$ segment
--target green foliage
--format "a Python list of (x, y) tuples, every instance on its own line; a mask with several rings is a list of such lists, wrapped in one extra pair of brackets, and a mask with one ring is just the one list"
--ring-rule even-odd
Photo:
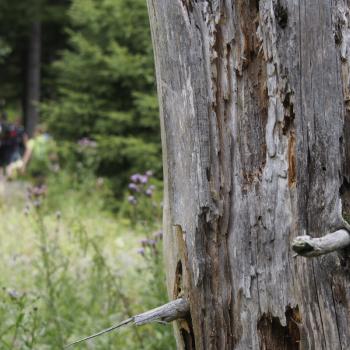
[[(33, 188), (29, 192), (29, 199), (23, 215), (20, 210), (21, 200), (17, 199), (14, 204), (0, 208), (0, 218), (3, 224), (0, 228), (0, 236), (3, 242), (10, 229), (14, 232), (0, 248), (0, 273), (1, 285), (5, 287), (0, 290), (0, 349), (9, 349), (62, 349), (65, 344), (115, 324), (133, 315), (162, 304), (167, 300), (162, 262), (161, 234), (152, 234), (151, 225), (144, 226), (140, 220), (133, 228), (128, 221), (120, 217), (117, 222), (109, 213), (102, 210), (101, 194), (94, 188), (90, 188), (92, 181), (85, 184), (89, 188), (73, 187), (69, 192), (61, 193), (65, 187), (68, 175), (61, 173), (48, 181), (47, 187)], [(130, 327), (100, 337), (75, 347), (77, 349), (137, 349), (152, 350), (175, 349), (171, 326), (157, 325), (151, 325), (137, 328)], [(158, 218), (153, 216), (146, 218), (155, 227), (161, 227)], [(57, 206), (60, 202), (62, 210), (57, 212)], [(141, 236), (145, 238), (139, 243)]]
[(10, 0), (0, 0), (0, 74), (1, 78), (0, 93), (0, 99), (5, 99), (7, 103), (6, 109), (11, 108), (17, 109), (17, 117), (19, 114), (20, 106), (24, 99), (26, 94), (25, 79), (28, 67), (27, 56), (28, 58), (29, 36), (33, 22), (37, 21), (41, 22), (42, 30), (42, 79), (41, 94), (44, 98), (50, 96), (53, 90), (54, 84), (51, 73), (47, 66), (57, 57), (57, 52), (65, 46), (66, 36), (63, 31), (65, 25), (67, 20), (66, 11), (70, 0), (62, 0), (58, 1), (46, 0), (18, 0), (14, 1)]
[(4, 62), (4, 58), (11, 52), (11, 49), (9, 45), (0, 37), (0, 63), (2, 63)]
[[(153, 58), (146, 5), (145, 0), (74, 0), (69, 11), (71, 25), (67, 30), (69, 37), (69, 48), (63, 51), (60, 59), (54, 63), (53, 68), (56, 74), (56, 99), (48, 101), (42, 105), (42, 112), (51, 132), (56, 139), (72, 142), (73, 147), (81, 138), (87, 138), (96, 142), (98, 155), (93, 166), (98, 175), (110, 177), (116, 191), (120, 191), (121, 185), (125, 183), (129, 174), (139, 169), (152, 169), (160, 176), (161, 166), (158, 113), (154, 82)], [(72, 151), (72, 165), (76, 160), (76, 152)]]

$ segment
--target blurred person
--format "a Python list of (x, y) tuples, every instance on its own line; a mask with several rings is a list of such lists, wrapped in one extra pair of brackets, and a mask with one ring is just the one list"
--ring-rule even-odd
[(43, 184), (45, 175), (50, 169), (51, 154), (50, 154), (53, 147), (53, 143), (51, 137), (45, 132), (45, 128), (43, 126), (39, 126), (36, 130), (33, 138), (29, 139), (26, 143), (25, 151), (22, 159), (21, 172), (24, 173), (28, 173), (36, 179), (38, 183)]
[(26, 145), (28, 139), (23, 127), (20, 122), (19, 117), (15, 123), (8, 123), (4, 132), (3, 145), (5, 162), (5, 173), (8, 179), (14, 178), (18, 171), (23, 167), (23, 163), (22, 158), (25, 152)]
[(9, 155), (9, 148), (7, 144), (7, 136), (8, 126), (7, 115), (6, 111), (2, 110), (1, 112), (0, 123), (0, 161), (1, 175), (4, 175), (6, 171), (6, 166), (8, 165)]

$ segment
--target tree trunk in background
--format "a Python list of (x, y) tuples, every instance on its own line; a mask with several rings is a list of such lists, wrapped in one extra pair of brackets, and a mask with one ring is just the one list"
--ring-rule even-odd
[(350, 261), (346, 254), (334, 253), (311, 259), (293, 256), (289, 243), (298, 235), (307, 234), (318, 237), (341, 228), (349, 229), (341, 211), (350, 209), (350, 21), (349, 0), (296, 1), (278, 0), (148, 0), (155, 54), (162, 129), (165, 191), (164, 212), (165, 246), (168, 289), (171, 299), (182, 294), (190, 300), (191, 318), (177, 323), (176, 332), (179, 349), (285, 349), (350, 350)]
[(40, 90), (41, 84), (40, 80), (41, 72), (40, 74), (41, 66), (41, 23), (38, 21), (32, 24), (29, 47), (27, 63), (27, 75), (26, 88), (25, 107), (24, 114), (25, 128), (28, 135), (32, 137), (39, 120), (39, 113), (38, 104), (40, 100)]

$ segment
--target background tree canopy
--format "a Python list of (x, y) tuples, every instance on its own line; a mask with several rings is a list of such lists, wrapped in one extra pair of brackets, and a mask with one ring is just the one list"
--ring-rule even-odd
[(29, 45), (30, 27), (34, 21), (41, 21), (44, 34), (42, 38), (42, 72), (43, 78), (41, 86), (41, 91), (43, 96), (47, 96), (55, 82), (50, 79), (50, 63), (56, 58), (59, 51), (65, 46), (66, 40), (65, 28), (68, 24), (67, 19), (66, 12), (70, 3), (70, 0), (18, 0), (14, 1), (8, 0), (2, 0), (0, 3), (0, 74), (1, 78), (0, 91), (0, 98), (6, 99), (8, 108), (17, 113), (25, 111), (19, 111), (27, 93), (25, 88), (27, 69), (28, 69), (27, 60)]
[[(0, 73), (3, 78), (3, 83), (0, 89), (0, 97), (6, 99), (8, 108), (16, 115), (25, 95), (26, 55), (28, 48), (28, 33), (31, 23), (35, 20), (40, 20), (42, 24), (42, 66), (40, 119), (48, 128), (49, 133), (58, 141), (61, 165), (74, 171), (75, 166), (88, 163), (97, 176), (107, 177), (115, 194), (121, 194), (121, 185), (125, 184), (131, 173), (152, 169), (160, 178), (161, 174), (161, 154), (157, 100), (155, 90), (153, 58), (146, 4), (144, 0), (74, 0), (67, 2), (48, 0), (27, 2), (21, 0), (15, 4), (5, 0), (0, 6)], [(85, 142), (85, 147), (82, 153), (82, 139), (93, 143)], [(14, 29), (9, 31), (10, 21)]]
[(158, 111), (155, 93), (153, 59), (146, 5), (143, 0), (135, 0), (131, 2), (126, 0), (105, 0), (101, 1), (85, 0), (74, 0), (68, 12), (70, 24), (67, 30), (69, 36), (68, 47), (62, 53), (61, 59), (53, 63), (56, 80), (55, 99), (45, 103), (43, 109), (44, 118), (57, 139), (73, 142), (83, 138), (91, 138), (97, 142), (98, 154), (95, 160), (97, 173), (114, 179), (114, 184), (119, 185), (130, 173), (142, 169), (153, 169), (159, 172), (161, 168)]

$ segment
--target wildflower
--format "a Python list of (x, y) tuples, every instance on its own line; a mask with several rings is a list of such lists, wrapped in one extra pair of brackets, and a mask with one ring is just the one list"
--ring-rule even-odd
[(137, 253), (143, 256), (145, 255), (145, 249), (143, 248), (139, 248), (137, 251)]
[(138, 187), (135, 183), (130, 183), (128, 186), (128, 188), (132, 191), (139, 192), (139, 188)]
[(148, 239), (142, 239), (140, 242), (142, 246), (142, 247), (146, 247), (148, 244)]
[(145, 192), (146, 196), (151, 197), (153, 193), (153, 192), (149, 187)]
[(135, 174), (133, 174), (130, 178), (130, 180), (134, 183), (146, 184), (148, 181), (148, 177), (146, 175), (142, 175), (137, 173)]
[(139, 178), (141, 175), (137, 173), (135, 174), (133, 174), (130, 178), (131, 181), (135, 183), (139, 182)]
[(137, 201), (135, 197), (133, 196), (128, 196), (128, 202), (133, 205), (136, 205), (137, 203)]
[(145, 175), (141, 175), (139, 178), (139, 182), (142, 184), (146, 184), (148, 181), (148, 177)]
[(37, 198), (46, 195), (47, 191), (47, 186), (43, 185), (39, 185), (41, 186), (37, 186), (30, 188), (27, 189), (29, 198), (33, 198), (33, 197)]
[(13, 289), (9, 290), (7, 292), (9, 296), (13, 299), (19, 299), (21, 297), (20, 293)]
[(146, 171), (145, 175), (148, 177), (152, 177), (153, 175), (153, 171), (151, 170), (147, 170), (149, 171)]
[(156, 245), (156, 241), (152, 239), (150, 239), (149, 241), (148, 239), (148, 244), (153, 247), (157, 246)]
[(157, 241), (162, 240), (163, 238), (163, 233), (162, 231), (158, 231), (159, 232), (155, 232), (153, 235), (154, 239)]

